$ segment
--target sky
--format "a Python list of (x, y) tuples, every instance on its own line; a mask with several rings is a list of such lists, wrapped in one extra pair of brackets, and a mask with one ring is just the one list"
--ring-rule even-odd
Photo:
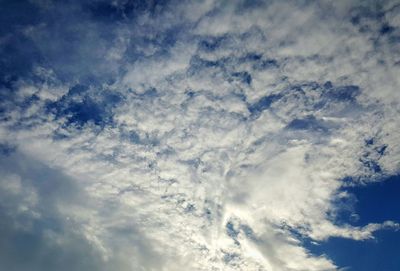
[(15, 271), (239, 271), (400, 271), (400, 2), (396, 1), (220, 0), (177, 1), (87, 0), (0, 0), (0, 270)]

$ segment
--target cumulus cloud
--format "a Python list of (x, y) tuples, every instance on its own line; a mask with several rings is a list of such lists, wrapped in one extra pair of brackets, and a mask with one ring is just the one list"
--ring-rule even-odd
[[(3, 173), (0, 182), (2, 228), (1, 267), (16, 270), (68, 269), (79, 270), (340, 270), (327, 255), (313, 255), (305, 246), (304, 241), (322, 242), (334, 236), (362, 241), (373, 238), (374, 231), (399, 229), (399, 224), (390, 220), (358, 226), (340, 222), (337, 217), (346, 186), (364, 185), (400, 173), (398, 76), (399, 61), (397, 5), (389, 1), (375, 4), (361, 2), (235, 1), (229, 3), (209, 1), (158, 2), (154, 1), (83, 1), (63, 3), (48, 1), (31, 1), (23, 4), (7, 4), (6, 12), (22, 15), (34, 10), (29, 20), (21, 22), (11, 16), (5, 21), (16, 29), (12, 36), (1, 30), (1, 54), (6, 55), (12, 44), (18, 44), (18, 53), (11, 51), (13, 61), (6, 58), (1, 62), (0, 109), (1, 169)], [(20, 254), (13, 253), (27, 246)]]

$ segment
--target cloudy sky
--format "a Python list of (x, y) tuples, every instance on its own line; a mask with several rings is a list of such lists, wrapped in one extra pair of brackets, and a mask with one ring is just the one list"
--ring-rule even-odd
[(321, 271), (329, 270), (400, 271), (400, 1), (288, 1), (235, 0), (225, 1), (201, 0), (196, 1), (66, 0), (1, 0), (0, 13), (0, 270), (13, 271)]

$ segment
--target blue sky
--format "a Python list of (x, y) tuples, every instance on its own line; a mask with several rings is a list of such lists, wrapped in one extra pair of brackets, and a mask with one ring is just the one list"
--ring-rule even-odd
[(72, 1), (33, 0), (9, 1), (1, 2), (0, 16), (0, 269), (16, 271), (76, 270), (165, 271), (237, 270), (312, 271), (339, 270), (400, 270), (400, 204), (398, 195), (400, 187), (400, 101), (399, 88), (400, 46), (400, 4), (395, 1), (214, 1), (170, 1), (94, 0)]
[[(398, 269), (400, 262), (399, 257), (400, 249), (398, 245), (400, 240), (400, 233), (391, 231), (380, 231), (375, 234), (375, 239), (362, 242), (356, 242), (351, 240), (336, 238), (327, 241), (317, 245), (310, 245), (309, 247), (314, 253), (325, 254), (329, 255), (338, 265), (348, 267), (348, 270), (394, 270)], [(399, 221), (400, 217), (400, 213), (396, 208), (400, 203), (398, 195), (400, 181), (399, 175), (387, 178), (383, 181), (365, 186), (359, 186), (350, 188), (346, 190), (353, 195), (352, 211), (357, 214), (357, 218), (352, 220), (352, 224), (359, 225), (363, 225), (369, 222), (379, 223), (381, 221), (390, 220)]]

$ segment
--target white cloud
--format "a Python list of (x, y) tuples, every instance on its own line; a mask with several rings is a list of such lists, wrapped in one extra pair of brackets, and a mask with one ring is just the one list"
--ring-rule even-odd
[[(362, 32), (346, 19), (352, 6), (322, 3), (310, 5), (278, 1), (241, 11), (242, 3), (225, 5), (204, 1), (204, 3), (185, 4), (154, 19), (145, 14), (138, 16), (138, 23), (123, 27), (105, 57), (113, 73), (118, 65), (121, 71), (112, 84), (93, 85), (87, 93), (74, 96), (77, 101), (84, 102), (87, 95), (96, 102), (102, 94), (119, 93), (123, 100), (110, 110), (112, 122), (100, 127), (89, 121), (79, 125), (46, 110), (46, 102), (63, 101), (70, 86), (57, 81), (53, 72), (42, 69), (36, 73), (46, 83), (34, 84), (28, 80), (19, 85), (15, 104), (8, 105), (10, 117), (0, 124), (0, 139), (18, 145), (18, 152), (70, 177), (75, 189), (82, 193), (77, 204), (70, 200), (56, 205), (55, 212), (70, 230), (68, 234), (84, 239), (102, 263), (125, 270), (313, 270), (337, 270), (335, 263), (326, 256), (311, 255), (295, 232), (316, 242), (338, 237), (360, 240), (370, 239), (378, 229), (399, 229), (398, 223), (390, 221), (358, 227), (338, 224), (333, 215), (338, 208), (335, 204), (344, 177), (351, 176), (364, 182), (400, 172), (400, 148), (397, 89), (399, 84), (394, 75), (397, 67), (388, 56), (396, 47), (382, 38), (378, 49), (372, 40), (377, 33)], [(156, 42), (146, 45), (134, 44), (142, 39), (157, 39), (165, 30), (182, 27), (181, 33), (165, 54), (157, 54), (165, 45)], [(1, 191), (17, 194), (24, 190), (19, 175), (8, 175), (0, 184)], [(61, 246), (74, 246), (56, 232), (48, 231), (45, 237)], [(380, 172), (367, 167), (362, 159), (379, 164)], [(34, 94), (40, 98), (24, 107), (21, 103)], [(142, 56), (135, 59), (128, 54), (132, 45)], [(396, 16), (390, 11), (386, 15), (392, 25), (396, 26)], [(208, 40), (213, 48), (201, 48), (200, 42)], [(387, 145), (385, 153), (381, 154), (373, 148)], [(374, 137), (374, 147), (366, 146), (365, 141)], [(350, 92), (358, 90), (358, 86), (361, 94), (352, 96)], [(252, 78), (241, 78), (246, 71)], [(56, 199), (61, 192), (51, 192)], [(140, 33), (142, 29), (150, 29), (149, 33)], [(328, 17), (327, 9), (334, 11)], [(275, 98), (261, 100), (271, 95)]]

